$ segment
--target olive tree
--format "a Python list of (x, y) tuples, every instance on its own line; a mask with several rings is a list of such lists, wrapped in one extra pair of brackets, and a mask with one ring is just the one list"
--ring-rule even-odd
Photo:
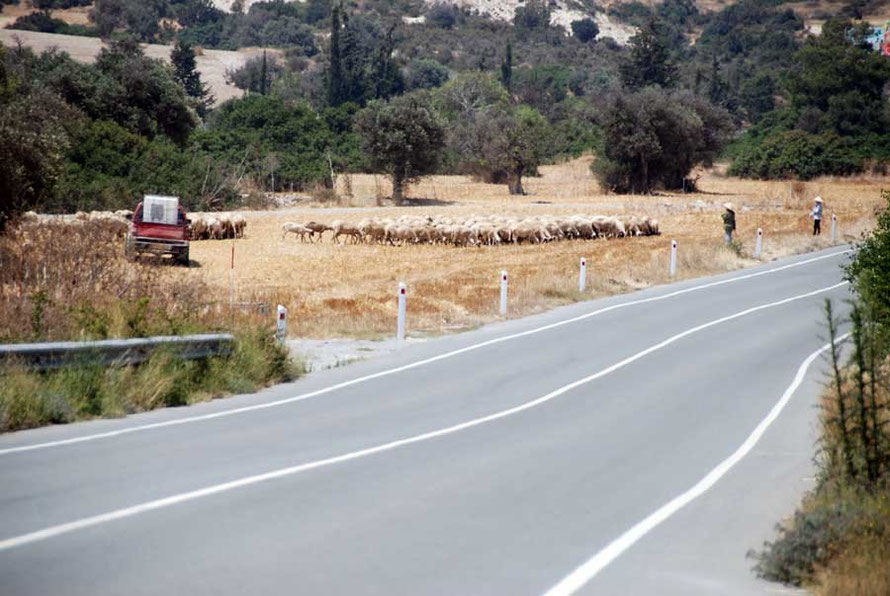
[(386, 173), (392, 180), (393, 200), (397, 205), (402, 203), (406, 185), (424, 175), (434, 171), (445, 143), (445, 131), (443, 123), (431, 104), (429, 93), (422, 91), (415, 91), (386, 101), (376, 100), (369, 103), (367, 107), (357, 114), (354, 124), (373, 170)]

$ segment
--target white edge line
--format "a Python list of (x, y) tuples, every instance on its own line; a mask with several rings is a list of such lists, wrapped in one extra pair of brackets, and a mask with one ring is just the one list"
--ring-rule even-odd
[[(635, 525), (590, 558), (546, 592), (544, 596), (567, 596), (573, 594), (591, 580), (606, 567), (648, 533), (681, 509), (713, 487), (723, 476), (749, 453), (784, 409), (804, 379), (808, 369), (819, 356), (831, 347), (830, 342), (809, 355), (800, 366), (792, 382), (764, 419), (755, 428), (739, 448), (726, 459), (721, 462), (691, 488), (676, 497)], [(851, 334), (847, 333), (837, 338), (835, 342), (841, 342)]]
[(703, 330), (753, 313), (817, 295), (847, 285), (845, 281), (837, 284), (774, 302), (764, 304), (722, 317), (686, 330), (595, 373), (559, 388), (545, 395), (511, 408), (440, 429), (389, 442), (361, 450), (238, 479), (228, 482), (164, 498), (55, 526), (0, 541), (0, 551), (7, 550), (74, 531), (201, 498), (335, 464), (345, 462), (454, 433), (520, 413), (550, 401), (571, 390), (602, 377), (688, 336)]
[(401, 366), (356, 378), (317, 390), (275, 401), (236, 408), (213, 413), (124, 428), (112, 431), (46, 442), (0, 449), (0, 456), (115, 437), (127, 434), (220, 418), (284, 405), (312, 398), (354, 385), (419, 367), (492, 345), (535, 334), (594, 317), (604, 313), (636, 305), (659, 301), (685, 294), (774, 273), (853, 252), (851, 248), (767, 270), (687, 288), (662, 295), (608, 306), (589, 313), (529, 330), (500, 337), (457, 349)]

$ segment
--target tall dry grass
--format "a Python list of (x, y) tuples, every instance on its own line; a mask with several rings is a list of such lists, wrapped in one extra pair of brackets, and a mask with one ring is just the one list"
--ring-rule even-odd
[(98, 226), (86, 225), (70, 226), (32, 226), (10, 230), (0, 238), (0, 342), (42, 341), (183, 334), (223, 330), (235, 333), (235, 350), (231, 356), (184, 362), (160, 350), (144, 365), (102, 367), (86, 365), (46, 372), (29, 371), (14, 365), (0, 366), (0, 432), (100, 416), (118, 416), (159, 407), (182, 405), (233, 392), (245, 392), (299, 374), (299, 364), (289, 363), (287, 352), (273, 339), (271, 318), (254, 312), (230, 311), (227, 302), (217, 296), (212, 286), (178, 268), (164, 265), (161, 261), (134, 263), (124, 260), (122, 241)]

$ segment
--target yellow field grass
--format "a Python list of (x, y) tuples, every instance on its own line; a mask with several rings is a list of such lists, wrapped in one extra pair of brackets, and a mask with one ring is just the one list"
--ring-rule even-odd
[[(808, 212), (814, 195), (824, 196), (827, 216), (838, 214), (843, 241), (859, 237), (880, 201), (881, 178), (823, 179), (809, 183), (757, 182), (725, 177), (716, 171), (702, 172), (698, 193), (631, 196), (603, 194), (590, 174), (588, 157), (542, 168), (540, 177), (526, 180), (527, 197), (510, 197), (505, 185), (489, 185), (458, 176), (433, 176), (411, 187), (409, 195), (418, 199), (419, 206), (372, 206), (390, 191), (382, 176), (351, 175), (352, 207), (313, 207), (248, 214), (247, 237), (233, 241), (199, 241), (192, 244), (192, 259), (199, 264), (187, 274), (201, 277), (228, 297), (230, 255), (234, 244), (236, 302), (282, 303), (291, 310), (291, 335), (306, 337), (382, 337), (394, 333), (397, 282), (408, 283), (408, 330), (413, 336), (466, 329), (497, 318), (498, 272), (504, 268), (510, 272), (509, 317), (518, 316), (587, 298), (610, 295), (667, 282), (670, 239), (679, 240), (679, 279), (737, 269), (757, 263), (751, 256), (757, 227), (764, 228), (764, 260), (830, 245), (830, 221), (824, 221), (823, 237), (813, 240)], [(326, 234), (323, 243), (305, 244), (294, 238), (281, 239), (281, 225), (288, 221), (357, 221), (367, 216), (394, 217), (402, 214), (462, 216), (495, 213), (507, 215), (568, 214), (577, 213), (634, 213), (660, 219), (663, 235), (643, 238), (561, 241), (542, 245), (505, 245), (492, 247), (335, 245)], [(722, 246), (721, 203), (730, 201), (736, 204), (741, 255)], [(588, 258), (588, 291), (580, 295), (577, 286), (579, 257)], [(346, 184), (342, 176), (338, 185), (342, 193)]]

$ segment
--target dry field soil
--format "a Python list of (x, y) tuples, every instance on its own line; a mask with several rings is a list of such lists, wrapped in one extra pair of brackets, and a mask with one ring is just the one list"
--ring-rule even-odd
[[(247, 213), (247, 236), (239, 240), (202, 240), (192, 244), (193, 268), (184, 275), (204, 277), (218, 292), (218, 301), (229, 299), (232, 251), (234, 246), (235, 302), (284, 304), (291, 312), (290, 336), (308, 338), (345, 337), (372, 339), (391, 337), (395, 332), (397, 283), (408, 285), (408, 333), (414, 337), (469, 329), (498, 317), (499, 271), (509, 271), (509, 318), (580, 300), (624, 292), (668, 282), (670, 239), (679, 241), (678, 279), (711, 274), (752, 266), (756, 229), (764, 229), (763, 260), (830, 246), (830, 216), (838, 214), (840, 242), (855, 240), (866, 229), (879, 202), (883, 178), (823, 179), (807, 183), (745, 181), (724, 176), (715, 170), (702, 173), (699, 193), (623, 196), (603, 194), (589, 172), (589, 157), (564, 164), (541, 167), (541, 177), (527, 179), (528, 196), (510, 197), (505, 186), (479, 183), (460, 176), (433, 176), (410, 188), (415, 205), (374, 207), (390, 190), (383, 176), (356, 175), (338, 180), (339, 191), (352, 190), (344, 206), (308, 206), (285, 210)], [(293, 235), (282, 240), (281, 229), (284, 222), (331, 222), (337, 219), (355, 222), (370, 216), (394, 218), (404, 214), (457, 217), (495, 213), (510, 216), (576, 214), (638, 214), (660, 219), (662, 236), (599, 240), (571, 240), (540, 244), (461, 247), (446, 245), (406, 245), (334, 244), (328, 231), (320, 243), (302, 243)], [(736, 204), (740, 250), (724, 248), (721, 216), (723, 202)], [(826, 219), (821, 237), (813, 240), (808, 212), (816, 195), (824, 196)], [(588, 258), (587, 292), (578, 292), (579, 258)]]

